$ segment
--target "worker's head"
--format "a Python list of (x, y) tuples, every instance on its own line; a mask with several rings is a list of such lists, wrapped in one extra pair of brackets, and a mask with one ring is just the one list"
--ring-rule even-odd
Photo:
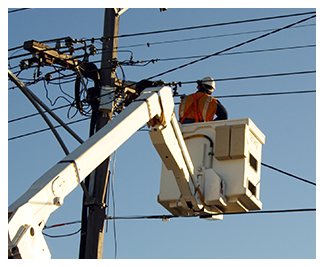
[(208, 94), (212, 94), (213, 90), (215, 90), (215, 82), (213, 78), (209, 77), (206, 77), (201, 80), (197, 81), (198, 86), (197, 87), (199, 91), (204, 92)]

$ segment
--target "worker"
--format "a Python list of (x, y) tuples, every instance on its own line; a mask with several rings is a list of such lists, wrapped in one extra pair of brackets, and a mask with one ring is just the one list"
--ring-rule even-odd
[[(212, 93), (215, 88), (215, 81), (210, 77), (206, 77), (201, 80), (197, 81), (197, 87), (198, 91), (196, 93), (186, 96), (183, 98), (179, 107), (179, 111), (180, 123), (184, 124), (188, 123), (201, 122), (205, 122), (215, 120), (224, 120), (228, 119), (228, 115), (227, 111), (223, 105), (215, 98), (211, 96)], [(214, 120), (214, 115), (218, 116)]]

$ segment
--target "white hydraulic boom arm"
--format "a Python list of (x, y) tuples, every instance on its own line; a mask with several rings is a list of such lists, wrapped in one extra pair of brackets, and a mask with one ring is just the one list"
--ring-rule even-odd
[(188, 210), (188, 214), (202, 209), (203, 205), (200, 197), (201, 193), (195, 182), (193, 166), (178, 123), (174, 113), (174, 105), (171, 88), (164, 86), (162, 87), (148, 88), (130, 105), (112, 121), (91, 137), (40, 177), (22, 196), (9, 206), (8, 211), (9, 220), (8, 225), (8, 256), (15, 258), (50, 258), (50, 253), (43, 235), (42, 231), (51, 213), (63, 204), (64, 198), (86, 178), (101, 163), (146, 123), (151, 127), (150, 135), (153, 143), (167, 169), (172, 170), (181, 194), (180, 200), (183, 207)]

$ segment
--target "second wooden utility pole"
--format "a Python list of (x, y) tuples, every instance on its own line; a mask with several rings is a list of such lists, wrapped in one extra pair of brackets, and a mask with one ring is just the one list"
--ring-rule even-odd
[[(82, 226), (79, 258), (92, 259), (101, 259), (103, 252), (104, 231), (105, 219), (105, 206), (99, 203), (106, 203), (106, 194), (109, 176), (109, 156), (105, 161), (101, 163), (93, 173), (89, 177), (87, 182), (89, 194), (96, 203), (90, 205), (84, 200), (82, 215)], [(100, 90), (100, 102), (99, 109), (92, 112), (92, 120), (94, 121), (95, 129), (90, 129), (90, 135), (92, 135), (94, 130), (98, 131), (112, 119), (113, 109), (113, 101), (115, 81), (115, 71), (116, 67), (118, 38), (114, 37), (118, 36), (119, 22), (119, 9), (110, 8), (106, 8), (104, 18), (103, 46), (101, 63), (100, 82), (101, 86)]]

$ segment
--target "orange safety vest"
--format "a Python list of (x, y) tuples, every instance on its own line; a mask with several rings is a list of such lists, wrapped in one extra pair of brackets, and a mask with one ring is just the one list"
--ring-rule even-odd
[(180, 104), (179, 109), (180, 123), (182, 123), (184, 119), (188, 118), (189, 119), (193, 119), (197, 122), (212, 121), (217, 109), (217, 99), (205, 93), (198, 92), (185, 97)]

